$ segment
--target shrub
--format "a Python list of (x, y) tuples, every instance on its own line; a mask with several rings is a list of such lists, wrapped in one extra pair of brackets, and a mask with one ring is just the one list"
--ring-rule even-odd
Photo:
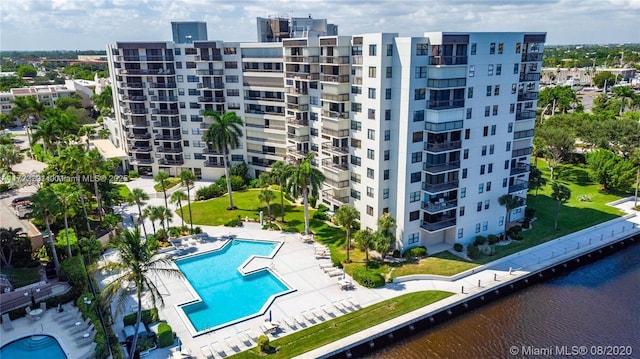
[(196, 200), (204, 200), (221, 196), (225, 191), (226, 185), (223, 187), (216, 183), (214, 183), (206, 187), (202, 187), (196, 190)]
[(480, 251), (478, 247), (474, 245), (468, 245), (467, 250), (467, 254), (470, 259), (476, 259), (480, 257)]
[(1, 183), (3, 184), (0, 184), (0, 193), (3, 193), (8, 191), (9, 189), (9, 184), (5, 183)]
[(61, 271), (70, 279), (73, 286), (75, 292), (78, 294), (86, 290), (88, 287), (87, 273), (84, 266), (82, 262), (84, 258), (81, 256), (75, 256), (64, 260), (61, 264)]
[(493, 245), (499, 242), (500, 240), (498, 236), (492, 234), (487, 236), (488, 243), (489, 245)]
[(230, 178), (231, 186), (233, 191), (237, 191), (245, 189), (245, 181), (242, 177), (235, 175), (231, 175)]
[(590, 196), (586, 194), (583, 194), (577, 197), (577, 199), (581, 202), (591, 202), (591, 200), (592, 200)]
[(473, 245), (478, 246), (485, 244), (487, 240), (487, 238), (483, 236), (476, 236), (474, 241), (473, 244)]
[(417, 257), (415, 258), (426, 256), (427, 254), (427, 249), (423, 246), (419, 246), (421, 247), (415, 247), (410, 249), (406, 251), (403, 255), (404, 258)]
[(456, 252), (462, 252), (463, 248), (463, 245), (459, 243), (455, 243), (453, 247)]
[(526, 220), (522, 222), (522, 228), (526, 229), (530, 228), (530, 224), (529, 220)]
[(525, 218), (529, 220), (533, 219), (535, 216), (536, 209), (534, 208), (527, 207), (526, 209), (525, 207)]
[(392, 256), (395, 258), (400, 258), (401, 254), (400, 256), (400, 251), (398, 249), (394, 249), (392, 252)]
[(292, 196), (288, 193), (285, 193), (284, 196), (288, 201), (293, 202), (295, 201)]
[(321, 203), (321, 204), (318, 205), (317, 212), (325, 212), (329, 210), (329, 208), (325, 205)]
[(128, 172), (128, 178), (131, 179), (139, 178), (140, 176), (139, 172), (131, 170), (131, 171)]
[(317, 197), (312, 195), (313, 196), (309, 196), (309, 198), (308, 198), (310, 206), (315, 208), (315, 207), (317, 203)]
[(368, 288), (374, 288), (382, 286), (385, 284), (385, 279), (381, 274), (374, 272), (369, 271), (365, 268), (360, 267), (354, 270), (353, 275), (354, 280), (360, 284)]
[(495, 255), (495, 249), (493, 246), (487, 245), (488, 246), (483, 246), (479, 248), (482, 254), (487, 256), (491, 256)]
[(257, 340), (257, 345), (261, 352), (266, 352), (270, 351), (271, 348), (269, 338), (265, 335), (260, 335)]
[(237, 219), (232, 219), (227, 222), (224, 226), (231, 227), (237, 227), (242, 226), (242, 224), (241, 220), (236, 218)]
[(174, 342), (174, 338), (173, 334), (172, 329), (168, 324), (164, 323), (160, 323), (158, 326), (158, 336), (157, 334), (158, 346), (161, 348), (169, 346), (173, 344)]
[(198, 227), (194, 227), (193, 231), (191, 231), (191, 234), (201, 234), (203, 232), (201, 227), (197, 226)]
[(507, 232), (507, 236), (512, 239), (515, 240), (519, 240), (523, 239), (521, 235), (520, 234), (522, 230), (522, 227), (518, 226), (513, 226), (515, 227), (511, 227)]
[(329, 220), (328, 214), (327, 216), (325, 212), (323, 212), (318, 211), (314, 213), (312, 217), (313, 219), (317, 219), (320, 220), (325, 221)]
[[(59, 231), (55, 238), (56, 238), (55, 247), (59, 255), (67, 256), (67, 238), (66, 229), (61, 229), (63, 230)], [(72, 255), (79, 253), (78, 240), (74, 229), (69, 227), (68, 233), (68, 237), (71, 249)]]
[[(152, 308), (147, 310), (143, 310), (141, 314), (141, 322), (147, 324), (159, 321), (158, 308)], [(124, 326), (133, 325), (136, 323), (136, 319), (137, 313), (134, 313), (127, 315), (123, 318), (123, 322)]]

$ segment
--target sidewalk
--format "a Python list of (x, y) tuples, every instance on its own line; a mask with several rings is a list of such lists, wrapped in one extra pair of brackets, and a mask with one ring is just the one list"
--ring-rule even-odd
[(633, 199), (624, 199), (610, 204), (629, 214), (624, 216), (559, 238), (462, 273), (453, 280), (421, 279), (417, 276), (415, 280), (402, 280), (389, 284), (378, 290), (381, 297), (389, 299), (405, 293), (428, 290), (441, 290), (456, 293), (450, 297), (334, 342), (301, 355), (297, 358), (321, 358), (377, 336), (381, 333), (447, 307), (463, 302), (471, 297), (490, 291), (497, 287), (526, 276), (531, 273), (612, 243), (635, 234), (640, 234), (640, 218), (632, 209)]

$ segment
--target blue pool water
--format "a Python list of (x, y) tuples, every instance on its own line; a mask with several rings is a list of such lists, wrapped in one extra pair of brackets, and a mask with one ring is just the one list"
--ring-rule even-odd
[(291, 290), (268, 270), (263, 270), (244, 276), (238, 271), (238, 267), (252, 255), (270, 256), (277, 244), (273, 242), (234, 240), (220, 250), (175, 261), (177, 265), (191, 285), (201, 298), (202, 302), (181, 306), (196, 331), (201, 331), (239, 320), (259, 313), (261, 309), (270, 297)]
[(67, 357), (55, 338), (47, 335), (37, 335), (35, 336), (26, 337), (12, 342), (4, 346), (0, 350), (0, 358), (5, 359), (37, 358), (58, 359), (67, 359)]

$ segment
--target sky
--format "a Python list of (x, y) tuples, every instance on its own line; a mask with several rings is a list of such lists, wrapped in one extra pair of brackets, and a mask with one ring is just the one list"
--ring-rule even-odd
[(547, 44), (592, 44), (640, 42), (640, 0), (414, 0), (364, 1), (352, 0), (330, 1), (304, 0), (173, 0), (0, 0), (0, 50), (104, 50), (106, 45), (121, 41), (171, 41), (171, 21), (207, 21), (209, 40), (237, 41), (244, 42), (256, 41), (255, 18), (279, 15), (302, 17), (327, 18), (329, 23), (337, 24), (341, 35), (350, 35), (374, 32), (392, 32), (404, 36), (419, 36), (428, 31), (524, 31), (547, 32)]

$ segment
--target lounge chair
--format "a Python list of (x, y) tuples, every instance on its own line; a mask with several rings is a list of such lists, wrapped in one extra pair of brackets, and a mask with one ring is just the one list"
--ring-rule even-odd
[(321, 305), (320, 309), (329, 316), (334, 317), (335, 317), (335, 314), (331, 308), (325, 305)]
[(339, 303), (348, 310), (350, 310), (349, 311), (354, 309), (353, 305), (349, 302), (347, 300), (343, 300)]
[(334, 269), (326, 272), (329, 277), (335, 277), (343, 274), (343, 271), (337, 268)]
[(319, 267), (322, 269), (328, 268), (332, 268), (334, 266), (332, 262), (328, 261), (326, 262), (319, 262)]
[(230, 349), (235, 352), (239, 352), (240, 350), (240, 346), (236, 339), (232, 337), (228, 337), (224, 339), (224, 340), (226, 344), (229, 348)]
[(209, 348), (209, 346), (205, 345), (203, 346), (201, 346), (200, 349), (202, 353), (207, 359), (211, 358), (215, 358), (213, 354)]
[(224, 357), (228, 355), (226, 353), (220, 344), (216, 341), (214, 341), (211, 345), (212, 349), (219, 355)]
[(87, 331), (92, 325), (88, 327), (87, 328), (86, 324), (82, 324), (80, 325), (70, 329), (70, 333), (74, 334), (78, 334), (78, 333)]
[(297, 324), (298, 325), (302, 327), (302, 326), (306, 326), (306, 324), (304, 320), (301, 316), (294, 316), (293, 319)]
[(248, 329), (244, 331), (244, 332), (249, 338), (255, 342), (257, 341), (258, 337), (253, 331), (252, 329)]
[(95, 349), (97, 345), (95, 342), (94, 342), (87, 351), (77, 357), (80, 359), (90, 359), (95, 357)]
[(2, 325), (5, 330), (10, 330), (14, 328), (8, 313), (4, 313), (6, 314), (2, 314)]
[(286, 325), (291, 329), (293, 330), (297, 329), (297, 327), (294, 320), (293, 319), (285, 318), (283, 320)]
[(322, 321), (326, 318), (324, 318), (324, 315), (318, 308), (312, 310), (312, 314), (320, 321)]
[(353, 307), (356, 308), (361, 308), (360, 304), (354, 299), (352, 298), (347, 298), (347, 301), (352, 304)]
[(341, 313), (345, 313), (349, 311), (348, 310), (338, 302), (334, 302), (332, 303), (334, 307), (337, 311)]
[(307, 311), (305, 311), (300, 314), (306, 319), (304, 320), (306, 320), (310, 322), (315, 323), (317, 319), (309, 312)]
[(240, 338), (240, 339), (242, 342), (248, 346), (251, 346), (252, 340), (251, 338), (246, 331), (244, 332), (239, 332), (235, 334)]

